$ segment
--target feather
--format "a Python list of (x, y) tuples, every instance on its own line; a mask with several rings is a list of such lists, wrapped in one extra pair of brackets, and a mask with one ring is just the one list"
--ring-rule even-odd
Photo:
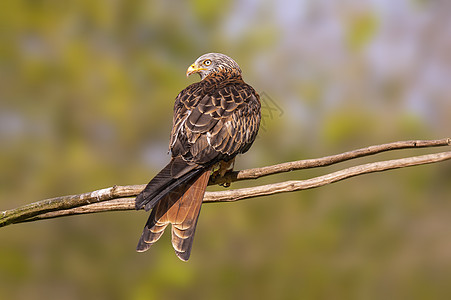
[(146, 211), (152, 209), (156, 202), (167, 194), (170, 190), (172, 186), (176, 186), (181, 183), (188, 180), (199, 172), (199, 170), (195, 170), (197, 166), (193, 164), (187, 164), (183, 159), (176, 157), (151, 180), (140, 194), (136, 197), (135, 204), (135, 208), (138, 210), (145, 207)]
[(210, 58), (215, 69), (201, 74), (202, 81), (190, 85), (179, 93), (175, 101), (172, 128), (169, 146), (172, 158), (168, 165), (157, 174), (137, 197), (135, 203), (136, 209), (152, 210), (137, 246), (137, 251), (145, 251), (159, 239), (168, 225), (172, 223), (172, 243), (178, 257), (186, 261), (190, 256), (193, 239), (203, 197), (210, 175), (212, 167), (219, 162), (233, 160), (235, 156), (248, 150), (254, 141), (258, 131), (261, 117), (259, 96), (252, 87), (243, 81), (240, 68), (233, 60), (222, 54), (210, 53), (198, 59)]
[(137, 246), (137, 251), (142, 252), (148, 250), (161, 236), (168, 225), (172, 223), (172, 243), (177, 256), (182, 260), (187, 261), (190, 255), (197, 223), (204, 194), (210, 175), (211, 170), (204, 170), (202, 174), (186, 182), (171, 190), (155, 207), (149, 217)]

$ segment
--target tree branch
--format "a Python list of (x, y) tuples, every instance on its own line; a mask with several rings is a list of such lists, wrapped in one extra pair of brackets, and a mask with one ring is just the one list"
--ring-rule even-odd
[(432, 147), (447, 146), (451, 145), (451, 138), (443, 138), (445, 139), (433, 140), (421, 140), (401, 141), (371, 146), (350, 151), (339, 154), (313, 159), (309, 159), (283, 163), (275, 165), (239, 171), (230, 172), (221, 177), (214, 180), (211, 180), (209, 184), (221, 184), (227, 182), (231, 182), (243, 180), (254, 179), (270, 175), (298, 170), (327, 166), (353, 159), (377, 154), (383, 152), (403, 149)]
[[(136, 196), (146, 185), (132, 185), (130, 186), (115, 186), (108, 188), (78, 195), (65, 196), (48, 199), (37, 202), (14, 209), (0, 212), (0, 227), (15, 223), (25, 222), (71, 215), (91, 213), (134, 209), (134, 198), (125, 198)], [(204, 203), (215, 202), (230, 202), (267, 195), (303, 190), (321, 186), (359, 175), (376, 172), (443, 161), (451, 159), (451, 151), (438, 153), (364, 164), (348, 168), (321, 176), (305, 180), (289, 181), (254, 187), (216, 192), (205, 192)], [(321, 158), (296, 161), (270, 166), (227, 173), (224, 177), (212, 179), (210, 184), (215, 184), (242, 180), (253, 179), (274, 174), (296, 170), (326, 166), (352, 159), (376, 154), (381, 152), (399, 149), (444, 146), (449, 146), (451, 142), (450, 138), (434, 140), (405, 141), (372, 146)]]

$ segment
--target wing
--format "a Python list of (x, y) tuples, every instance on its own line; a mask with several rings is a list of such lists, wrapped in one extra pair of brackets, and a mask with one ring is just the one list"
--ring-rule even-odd
[(172, 222), (172, 243), (177, 255), (184, 261), (189, 258), (198, 216), (205, 191), (213, 165), (222, 160), (228, 161), (234, 158), (237, 154), (246, 152), (254, 141), (258, 131), (260, 120), (260, 103), (258, 94), (240, 79), (225, 80), (221, 79), (214, 84), (204, 80), (189, 86), (177, 96), (174, 108), (173, 128), (171, 133), (170, 148), (173, 160), (153, 179), (136, 199), (136, 208), (153, 209), (144, 229), (137, 247), (137, 251), (145, 251), (160, 238), (168, 224)]
[(173, 156), (182, 156), (186, 161), (202, 165), (221, 160), (229, 160), (238, 154), (246, 152), (254, 141), (257, 134), (261, 118), (259, 97), (252, 87), (246, 84), (240, 79), (235, 82), (227, 81), (224, 85), (205, 91), (198, 83), (190, 86), (178, 95), (174, 108), (173, 130), (171, 134), (170, 149)]
[(136, 198), (135, 203), (135, 207), (137, 210), (144, 208), (147, 212), (154, 207), (158, 201), (164, 197), (174, 188), (183, 184), (203, 172), (203, 169), (194, 164), (189, 164), (180, 157), (175, 157), (151, 180), (140, 194)]

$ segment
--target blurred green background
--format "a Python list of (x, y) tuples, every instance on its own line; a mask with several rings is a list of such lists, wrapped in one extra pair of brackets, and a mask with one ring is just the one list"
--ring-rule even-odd
[[(372, 0), (194, 1), (38, 1), (8, 0), (1, 2), (0, 19), (0, 211), (50, 197), (87, 192), (109, 186), (146, 183), (168, 161), (167, 148), (171, 123), (173, 99), (182, 88), (199, 79), (185, 77), (186, 69), (201, 53), (222, 52), (234, 58), (244, 71), (244, 79), (263, 95), (263, 127), (252, 149), (235, 163), (238, 169), (334, 154), (360, 147), (399, 140), (444, 138), (451, 135), (451, 6), (449, 1)], [(451, 295), (451, 165), (447, 162), (368, 175), (312, 190), (225, 204), (203, 205), (190, 262), (182, 263), (174, 254), (168, 233), (147, 253), (136, 253), (134, 249), (147, 216), (135, 211), (78, 216), (9, 226), (0, 229), (0, 299), (441, 299)], [(300, 171), (264, 179), (233, 184), (232, 188), (318, 176), (353, 164), (345, 163), (324, 169)], [(440, 151), (439, 149), (399, 151), (353, 162), (357, 163)]]

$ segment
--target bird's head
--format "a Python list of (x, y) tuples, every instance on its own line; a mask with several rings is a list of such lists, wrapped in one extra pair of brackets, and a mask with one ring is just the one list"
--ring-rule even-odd
[(241, 74), (241, 70), (237, 63), (231, 58), (223, 54), (219, 53), (208, 53), (199, 57), (187, 70), (186, 75), (188, 76), (192, 74), (197, 73), (201, 76), (201, 80), (213, 73), (217, 73), (223, 71), (234, 71)]

